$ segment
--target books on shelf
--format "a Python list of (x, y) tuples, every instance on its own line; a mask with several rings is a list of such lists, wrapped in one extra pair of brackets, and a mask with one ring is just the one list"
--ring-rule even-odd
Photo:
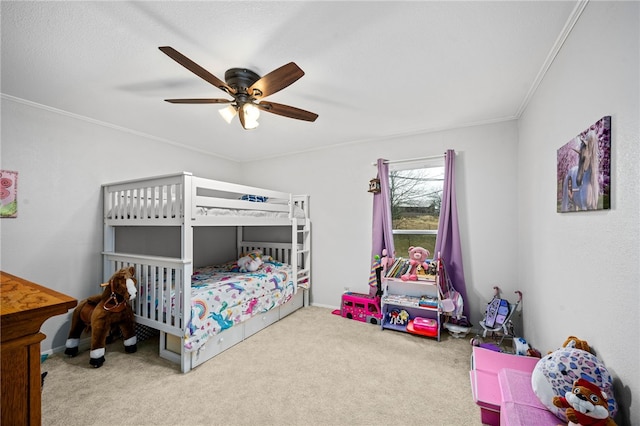
[(437, 308), (439, 305), (438, 297), (425, 295), (425, 296), (420, 297), (419, 302), (419, 306), (422, 307), (426, 307)]
[(395, 259), (393, 263), (386, 272), (385, 277), (390, 278), (399, 278), (405, 273), (409, 270), (410, 265), (409, 260), (400, 257)]
[[(386, 270), (385, 277), (388, 278), (401, 278), (401, 276), (408, 273), (411, 267), (410, 260), (400, 257), (396, 258), (392, 265)], [(436, 277), (433, 275), (428, 275), (426, 271), (421, 267), (423, 266), (418, 266), (417, 271), (418, 280), (423, 280), (434, 281)]]
[(407, 306), (411, 306), (418, 307), (420, 298), (418, 297), (404, 295), (388, 294), (383, 297), (383, 302), (386, 304), (391, 304)]
[(402, 306), (411, 307), (434, 308), (432, 309), (438, 308), (439, 302), (436, 297), (428, 296), (422, 296), (420, 297), (404, 295), (405, 294), (388, 294), (383, 296), (383, 304), (401, 305)]

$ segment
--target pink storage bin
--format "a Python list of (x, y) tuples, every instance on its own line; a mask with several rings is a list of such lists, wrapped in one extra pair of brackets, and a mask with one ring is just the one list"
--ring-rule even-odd
[(413, 320), (413, 326), (415, 330), (420, 331), (437, 331), (437, 327), (438, 325), (435, 319), (419, 317), (415, 317)]

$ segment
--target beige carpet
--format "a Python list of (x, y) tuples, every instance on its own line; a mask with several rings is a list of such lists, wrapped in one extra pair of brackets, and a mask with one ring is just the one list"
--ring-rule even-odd
[(345, 319), (332, 314), (329, 309), (310, 307), (300, 310), (186, 374), (180, 373), (178, 366), (162, 359), (157, 354), (157, 339), (142, 341), (136, 354), (125, 354), (120, 339), (107, 347), (106, 362), (100, 369), (90, 368), (88, 350), (73, 358), (68, 358), (61, 353), (50, 356), (41, 366), (47, 372), (42, 395), (42, 425), (403, 425), (480, 425), (480, 413), (472, 398), (468, 374), (471, 349), (468, 339), (455, 339), (445, 334), (441, 341), (388, 330), (382, 331), (378, 326)]

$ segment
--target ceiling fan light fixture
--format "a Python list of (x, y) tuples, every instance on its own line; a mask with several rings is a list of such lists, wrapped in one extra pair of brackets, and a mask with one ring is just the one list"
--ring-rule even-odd
[(228, 105), (228, 106), (224, 108), (219, 110), (219, 112), (223, 119), (224, 119), (229, 125), (235, 116), (236, 116), (237, 112), (236, 108), (232, 105)]
[(248, 130), (254, 129), (259, 126), (258, 119), (260, 115), (260, 110), (254, 104), (250, 103), (246, 103), (242, 105), (244, 113), (244, 128)]

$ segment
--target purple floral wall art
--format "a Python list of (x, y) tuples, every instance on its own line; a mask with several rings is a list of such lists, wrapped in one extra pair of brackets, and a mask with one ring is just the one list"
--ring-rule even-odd
[(610, 209), (610, 184), (611, 130), (611, 116), (605, 116), (586, 129), (557, 150), (557, 212), (569, 212), (606, 209)]

